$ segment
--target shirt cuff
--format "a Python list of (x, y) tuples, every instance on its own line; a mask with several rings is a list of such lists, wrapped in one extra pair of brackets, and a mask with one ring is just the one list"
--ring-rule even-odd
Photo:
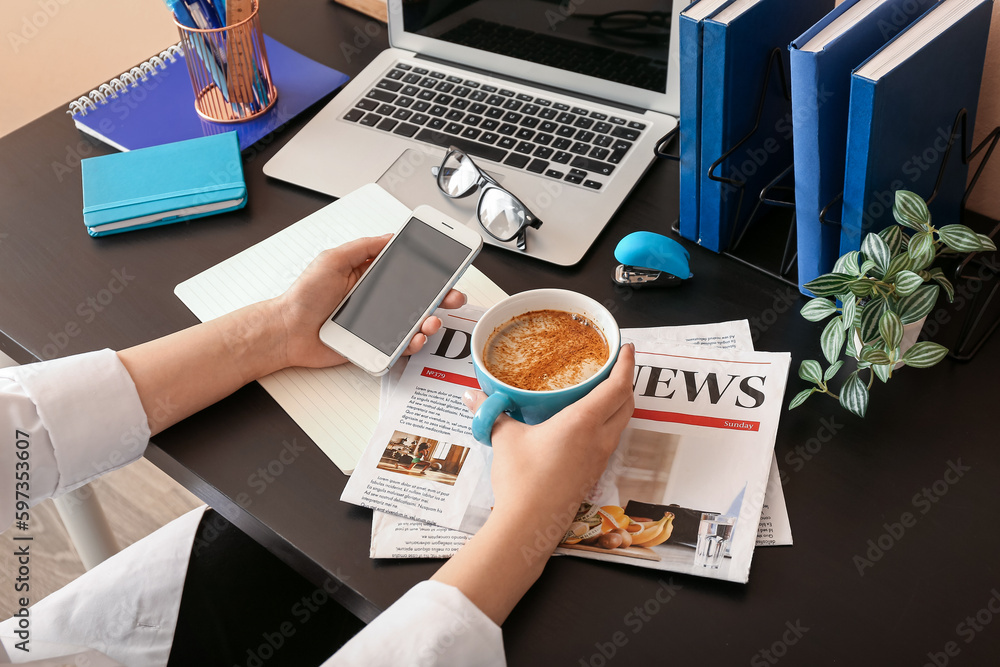
[(343, 647), (323, 667), (363, 664), (371, 666), (422, 665), (476, 667), (502, 667), (506, 665), (501, 629), (457, 588), (437, 581), (423, 581), (412, 588)]
[(109, 471), (119, 468), (141, 457), (150, 437), (147, 419), (133, 381), (114, 351), (108, 349), (19, 367), (13, 371), (13, 376), (36, 407), (38, 415), (51, 440), (59, 475), (55, 493), (60, 494), (74, 489)]

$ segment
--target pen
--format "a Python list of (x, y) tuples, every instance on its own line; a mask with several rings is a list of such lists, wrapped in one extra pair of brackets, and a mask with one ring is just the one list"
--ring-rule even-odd
[[(222, 94), (225, 100), (229, 101), (229, 94), (225, 75), (210, 45), (205, 43), (201, 35), (194, 33), (188, 33), (189, 38), (197, 53), (189, 55), (200, 57), (208, 70), (210, 75)], [(174, 15), (178, 23), (189, 28), (199, 28), (183, 0), (165, 0), (166, 6)]]
[(197, 28), (197, 26), (187, 9), (182, 0), (165, 0), (165, 3), (168, 9), (172, 12), (178, 23), (190, 28)]
[(198, 28), (203, 29), (216, 29), (223, 28), (224, 24), (220, 21), (219, 16), (214, 7), (208, 0), (182, 0), (196, 23)]

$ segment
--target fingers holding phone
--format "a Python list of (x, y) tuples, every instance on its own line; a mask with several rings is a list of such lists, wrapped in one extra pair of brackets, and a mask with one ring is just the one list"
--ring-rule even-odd
[[(482, 248), (482, 239), (478, 233), (430, 207), (422, 206), (385, 245), (320, 329), (320, 339), (324, 344), (373, 375), (382, 375), (403, 352), (416, 352), (426, 339), (418, 334), (432, 335), (441, 323), (430, 315), (440, 305), (459, 305), (463, 297), (451, 289)], [(351, 259), (361, 259), (361, 249)]]

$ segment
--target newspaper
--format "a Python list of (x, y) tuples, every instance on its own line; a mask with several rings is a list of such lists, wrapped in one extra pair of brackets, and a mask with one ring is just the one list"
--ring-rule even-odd
[[(701, 337), (729, 350), (678, 344), (661, 329), (623, 331), (623, 338), (637, 344), (636, 411), (605, 474), (588, 499), (590, 511), (580, 513), (584, 521), (593, 521), (595, 512), (641, 530), (639, 537), (653, 531), (666, 541), (642, 539), (638, 546), (608, 549), (582, 543), (559, 548), (562, 553), (742, 582), (746, 582), (773, 460), (773, 446), (790, 358), (787, 354), (762, 353), (744, 349), (732, 331), (720, 336), (717, 324), (681, 333), (679, 338)], [(482, 309), (468, 308), (438, 313), (445, 325), (407, 365), (374, 434), (341, 498), (386, 513), (472, 534), (486, 521), (492, 502), (488, 471), (493, 450), (476, 442), (470, 433), (471, 418), (460, 397), (467, 387), (477, 387), (469, 354), (469, 335)], [(694, 566), (700, 512), (713, 512), (738, 517), (724, 558), (717, 569)], [(419, 533), (422, 537), (410, 548), (421, 556), (453, 553), (461, 538), (450, 533), (397, 524), (387, 517), (376, 516), (373, 528), (377, 536), (389, 526), (393, 534)], [(782, 507), (770, 507), (780, 518), (771, 522), (788, 524)], [(654, 530), (663, 527), (669, 513), (674, 530)], [(407, 555), (405, 545), (395, 555)]]
[[(370, 558), (448, 558), (469, 540), (471, 535), (464, 532), (406, 518), (376, 510), (373, 514)], [(633, 338), (651, 337), (659, 340), (722, 349), (753, 350), (752, 336), (747, 320), (699, 325), (625, 329), (625, 334)], [(772, 454), (771, 468), (756, 540), (756, 547), (792, 545), (793, 541), (776, 459)], [(392, 394), (404, 369), (408, 358), (404, 358), (382, 377), (380, 412), (385, 415)]]

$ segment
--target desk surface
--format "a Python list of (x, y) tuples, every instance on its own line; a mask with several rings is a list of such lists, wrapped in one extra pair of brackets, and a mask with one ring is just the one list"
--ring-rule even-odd
[[(1000, 455), (988, 410), (994, 368), (1000, 371), (1000, 342), (992, 341), (970, 365), (946, 361), (931, 370), (909, 370), (888, 386), (876, 386), (868, 419), (851, 418), (832, 402), (815, 399), (783, 417), (776, 446), (796, 546), (758, 549), (747, 586), (571, 558), (555, 559), (503, 628), (510, 664), (604, 665), (607, 657), (685, 664), (772, 664), (787, 655), (788, 664), (924, 664), (935, 653), (939, 664), (983, 664), (1000, 653), (1000, 622), (990, 624), (1000, 606), (996, 520)], [(241, 211), (193, 222), (100, 239), (87, 237), (82, 222), (79, 159), (112, 151), (78, 132), (61, 107), (0, 141), (0, 349), (22, 363), (106, 347), (120, 349), (197, 323), (173, 293), (173, 286), (317, 210), (330, 199), (262, 176), (262, 165), (312, 115), (308, 113), (244, 153), (250, 203)], [(438, 561), (372, 561), (368, 557), (371, 512), (338, 502), (346, 479), (256, 383), (156, 437), (146, 456), (244, 530), (367, 621), (438, 567)], [(613, 245), (626, 233), (641, 229), (666, 232), (677, 211), (677, 167), (663, 162), (653, 168), (578, 267), (555, 268), (487, 246), (475, 264), (509, 293), (542, 286), (581, 290), (608, 304), (624, 327), (750, 319), (758, 349), (792, 351), (795, 362), (818, 355), (819, 326), (797, 316), (803, 302), (794, 290), (734, 261), (692, 247), (693, 281), (672, 291), (622, 291), (610, 283)], [(267, 33), (309, 56), (353, 75), (386, 44), (384, 27), (342, 7), (313, 0), (289, 0), (261, 8)], [(128, 280), (118, 294), (107, 289), (117, 271)], [(278, 455), (290, 445), (297, 456), (290, 464)], [(368, 45), (353, 43), (357, 35), (377, 33)], [(792, 376), (788, 397), (805, 384)]]

